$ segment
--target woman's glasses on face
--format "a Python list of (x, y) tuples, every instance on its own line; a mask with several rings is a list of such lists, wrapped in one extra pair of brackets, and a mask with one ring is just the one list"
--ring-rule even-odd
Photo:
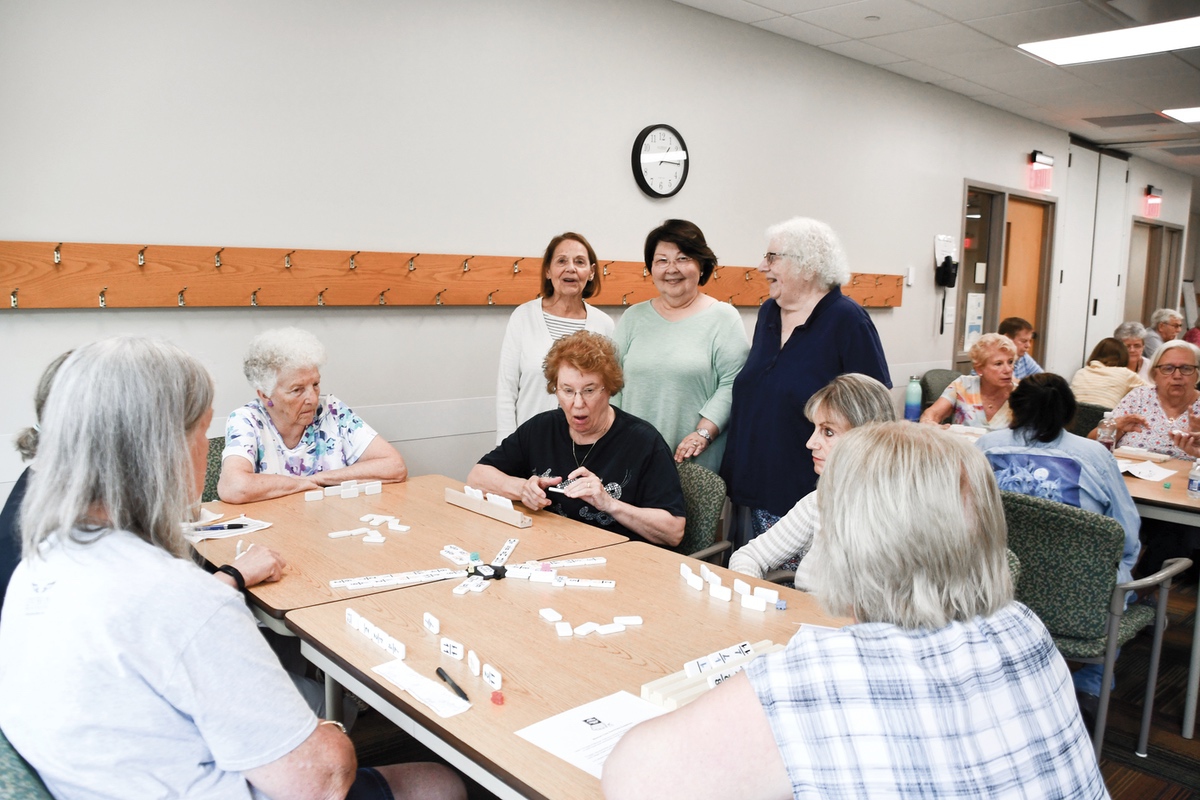
[(1197, 373), (1197, 366), (1193, 365), (1174, 365), (1169, 364), (1156, 367), (1162, 374), (1170, 376), (1177, 371), (1183, 376), (1191, 376)]
[(582, 397), (585, 402), (589, 402), (595, 397), (597, 393), (603, 391), (604, 387), (592, 386), (588, 386), (580, 390), (576, 390), (569, 388), (559, 388), (555, 391), (563, 400), (569, 403), (573, 402), (577, 395)]

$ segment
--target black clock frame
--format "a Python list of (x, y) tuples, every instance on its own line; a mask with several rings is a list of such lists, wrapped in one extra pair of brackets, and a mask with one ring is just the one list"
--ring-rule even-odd
[[(635, 138), (631, 154), (631, 166), (636, 183), (643, 193), (652, 198), (657, 199), (672, 197), (680, 191), (686, 183), (690, 169), (691, 155), (682, 136), (673, 126), (663, 123), (649, 125), (641, 130)], [(683, 150), (688, 153), (688, 157), (684, 159), (683, 172), (678, 183), (670, 193), (661, 193), (650, 186), (643, 175), (641, 161), (641, 149), (646, 139), (650, 133), (659, 129), (665, 129), (671, 132), (679, 142)]]

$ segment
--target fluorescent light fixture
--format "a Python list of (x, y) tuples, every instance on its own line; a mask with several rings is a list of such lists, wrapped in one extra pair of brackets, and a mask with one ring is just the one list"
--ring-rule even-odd
[(1184, 123), (1195, 123), (1200, 122), (1200, 107), (1193, 107), (1189, 108), (1171, 109), (1161, 111), (1163, 114)]
[(1200, 47), (1200, 16), (1186, 19), (1111, 31), (1017, 45), (1020, 49), (1051, 63), (1060, 66), (1133, 57), (1157, 53)]

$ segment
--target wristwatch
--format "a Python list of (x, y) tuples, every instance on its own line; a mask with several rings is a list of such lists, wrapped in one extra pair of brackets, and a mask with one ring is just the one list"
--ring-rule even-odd
[(696, 433), (703, 438), (708, 442), (711, 443), (712, 437), (710, 433), (706, 430), (702, 428), (698, 428), (695, 432)]

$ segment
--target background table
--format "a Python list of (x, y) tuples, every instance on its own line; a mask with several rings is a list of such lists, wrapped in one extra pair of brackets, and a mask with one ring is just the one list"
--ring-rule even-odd
[[(273, 523), (271, 528), (239, 536), (201, 541), (195, 549), (212, 564), (234, 563), (237, 540), (267, 546), (279, 552), (287, 563), (282, 581), (255, 586), (248, 590), (261, 619), (276, 631), (289, 634), (281, 621), (286, 611), (364, 594), (328, 585), (331, 580), (443, 567), (456, 567), (439, 553), (446, 544), (454, 544), (491, 562), (508, 538), (521, 539), (509, 561), (544, 560), (627, 541), (627, 537), (580, 524), (548, 512), (528, 512), (534, 525), (521, 529), (447, 503), (443, 497), (446, 487), (461, 490), (462, 484), (442, 475), (424, 475), (399, 484), (384, 484), (382, 494), (345, 499), (333, 495), (320, 501), (304, 501), (303, 493), (240, 506), (216, 502), (205, 504), (209, 510), (226, 515), (222, 521), (241, 515)], [(385, 524), (377, 528), (387, 540), (382, 544), (365, 544), (360, 536), (330, 539), (327, 533), (367, 526), (359, 519), (368, 513), (392, 515), (411, 528), (408, 532), (391, 531)]]
[[(1145, 518), (1163, 520), (1200, 528), (1200, 501), (1187, 496), (1188, 475), (1193, 462), (1173, 458), (1160, 464), (1164, 469), (1176, 470), (1175, 474), (1163, 481), (1148, 481), (1125, 474), (1125, 481), (1141, 516)], [(1186, 694), (1182, 735), (1189, 739), (1193, 738), (1197, 707), (1197, 698), (1200, 691), (1200, 610), (1195, 618)], [(1170, 483), (1170, 489), (1164, 487), (1164, 483)]]
[[(515, 735), (516, 730), (622, 689), (639, 696), (641, 684), (681, 670), (685, 662), (746, 640), (787, 643), (802, 621), (834, 626), (848, 622), (827, 617), (808, 594), (781, 588), (788, 610), (752, 611), (735, 602), (723, 602), (688, 587), (678, 570), (684, 560), (698, 573), (701, 563), (651, 545), (631, 542), (587, 553), (607, 557), (607, 564), (560, 570), (564, 575), (617, 580), (614, 589), (558, 588), (525, 580), (492, 581), (484, 592), (452, 595), (454, 581), (404, 588), (293, 611), (286, 622), (301, 638), (304, 655), (403, 728), (500, 797), (599, 798), (600, 786), (595, 778)], [(472, 709), (444, 720), (370, 670), (391, 657), (344, 622), (348, 606), (407, 646), (406, 665), (432, 679), (441, 665), (472, 699)], [(491, 688), (470, 673), (466, 663), (440, 654), (440, 635), (458, 641), (503, 673), (504, 706), (490, 703)], [(575, 627), (589, 620), (604, 624), (621, 615), (641, 615), (644, 624), (607, 636), (557, 637), (554, 625), (539, 618), (540, 608), (552, 607)], [(727, 587), (738, 576), (754, 586), (780, 587), (715, 567)], [(432, 612), (441, 622), (439, 637), (423, 628), (423, 613)]]

